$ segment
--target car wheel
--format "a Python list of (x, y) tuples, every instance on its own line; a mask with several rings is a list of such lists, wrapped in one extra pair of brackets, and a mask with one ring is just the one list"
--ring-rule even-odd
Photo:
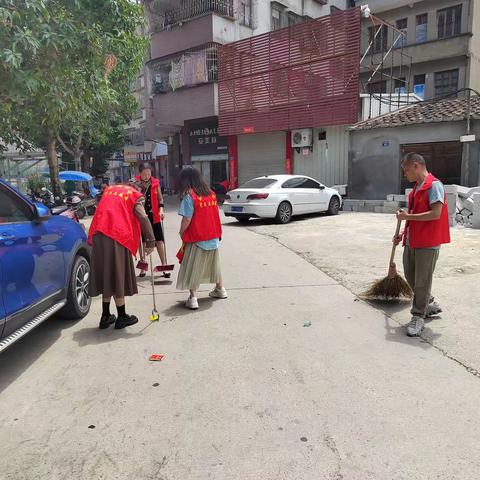
[(276, 218), (277, 222), (283, 224), (285, 224), (289, 222), (291, 218), (292, 214), (292, 209), (291, 204), (285, 201), (285, 202), (280, 203), (280, 204), (277, 211)]
[(329, 214), (327, 215), (337, 215), (340, 209), (340, 201), (338, 197), (337, 196), (333, 196), (330, 201), (327, 213)]
[(68, 288), (67, 303), (60, 312), (60, 315), (65, 318), (74, 319), (79, 319), (84, 317), (89, 313), (91, 302), (91, 298), (88, 292), (88, 288), (90, 277), (90, 266), (87, 260), (82, 256), (77, 256), (72, 269)]
[(241, 223), (245, 223), (245, 224), (249, 222), (250, 218), (251, 217), (236, 217), (236, 220)]

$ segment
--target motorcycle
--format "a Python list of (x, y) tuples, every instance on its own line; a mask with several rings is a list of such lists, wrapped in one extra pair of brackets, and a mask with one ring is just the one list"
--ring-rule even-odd
[(82, 219), (87, 215), (87, 211), (82, 199), (78, 193), (74, 191), (71, 195), (66, 197), (64, 201), (67, 206), (74, 212), (78, 220)]
[(79, 223), (79, 219), (74, 208), (70, 205), (62, 205), (58, 206), (55, 201), (56, 200), (52, 192), (43, 186), (40, 192), (31, 191), (30, 195), (29, 195), (32, 201), (41, 203), (48, 207), (51, 211), (53, 215), (59, 215), (64, 216), (78, 223)]

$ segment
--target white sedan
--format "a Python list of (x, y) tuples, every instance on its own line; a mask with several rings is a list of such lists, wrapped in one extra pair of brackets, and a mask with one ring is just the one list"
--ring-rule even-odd
[(230, 191), (226, 194), (223, 209), (225, 216), (234, 217), (241, 222), (246, 222), (251, 218), (275, 218), (278, 222), (283, 224), (288, 223), (293, 215), (306, 214), (320, 212), (326, 212), (331, 215), (336, 215), (342, 206), (342, 198), (336, 190), (326, 187), (319, 182), (309, 177), (296, 175), (272, 175), (256, 178), (249, 181), (237, 189)]

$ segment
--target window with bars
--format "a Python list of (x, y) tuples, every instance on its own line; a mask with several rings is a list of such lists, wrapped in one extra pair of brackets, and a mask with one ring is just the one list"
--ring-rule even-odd
[(207, 83), (216, 82), (218, 78), (218, 44), (214, 43), (210, 43), (180, 53), (151, 62), (149, 66), (152, 82), (152, 91), (157, 94), (166, 93), (180, 88), (191, 87)]
[(396, 39), (395, 44), (395, 48), (407, 47), (407, 40), (408, 22), (407, 18), (402, 18), (404, 19), (397, 20), (396, 25), (397, 29), (401, 31), (404, 35), (398, 34), (400, 33), (395, 32)]
[(435, 97), (441, 97), (449, 95), (455, 93), (458, 89), (459, 72), (458, 68), (453, 70), (444, 71), (440, 72), (436, 72), (434, 77), (435, 89)]
[(388, 27), (385, 25), (378, 25), (374, 27), (369, 27), (368, 32), (369, 30), (369, 42), (371, 43), (373, 39), (373, 53), (385, 52), (387, 50), (388, 40)]
[(253, 27), (252, 8), (252, 0), (241, 0), (239, 10), (239, 20), (240, 24), (241, 24), (248, 27)]
[(455, 35), (459, 35), (461, 32), (462, 5), (458, 5), (456, 6), (440, 10), (437, 11), (438, 38), (447, 38)]
[(276, 2), (271, 2), (271, 31), (277, 30), (283, 28), (287, 26), (287, 22), (285, 12), (285, 7), (280, 4)]
[(416, 43), (421, 43), (426, 41), (427, 39), (428, 14), (422, 14), (416, 16), (416, 24), (415, 39)]

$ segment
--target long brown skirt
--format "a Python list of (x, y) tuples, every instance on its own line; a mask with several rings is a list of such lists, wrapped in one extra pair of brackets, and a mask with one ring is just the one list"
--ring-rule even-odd
[(131, 253), (124, 247), (110, 238), (100, 233), (93, 235), (93, 243), (91, 267), (91, 276), (89, 286), (89, 292), (90, 296), (94, 297), (101, 294), (105, 297), (119, 297), (131, 296), (138, 293), (134, 266)]

